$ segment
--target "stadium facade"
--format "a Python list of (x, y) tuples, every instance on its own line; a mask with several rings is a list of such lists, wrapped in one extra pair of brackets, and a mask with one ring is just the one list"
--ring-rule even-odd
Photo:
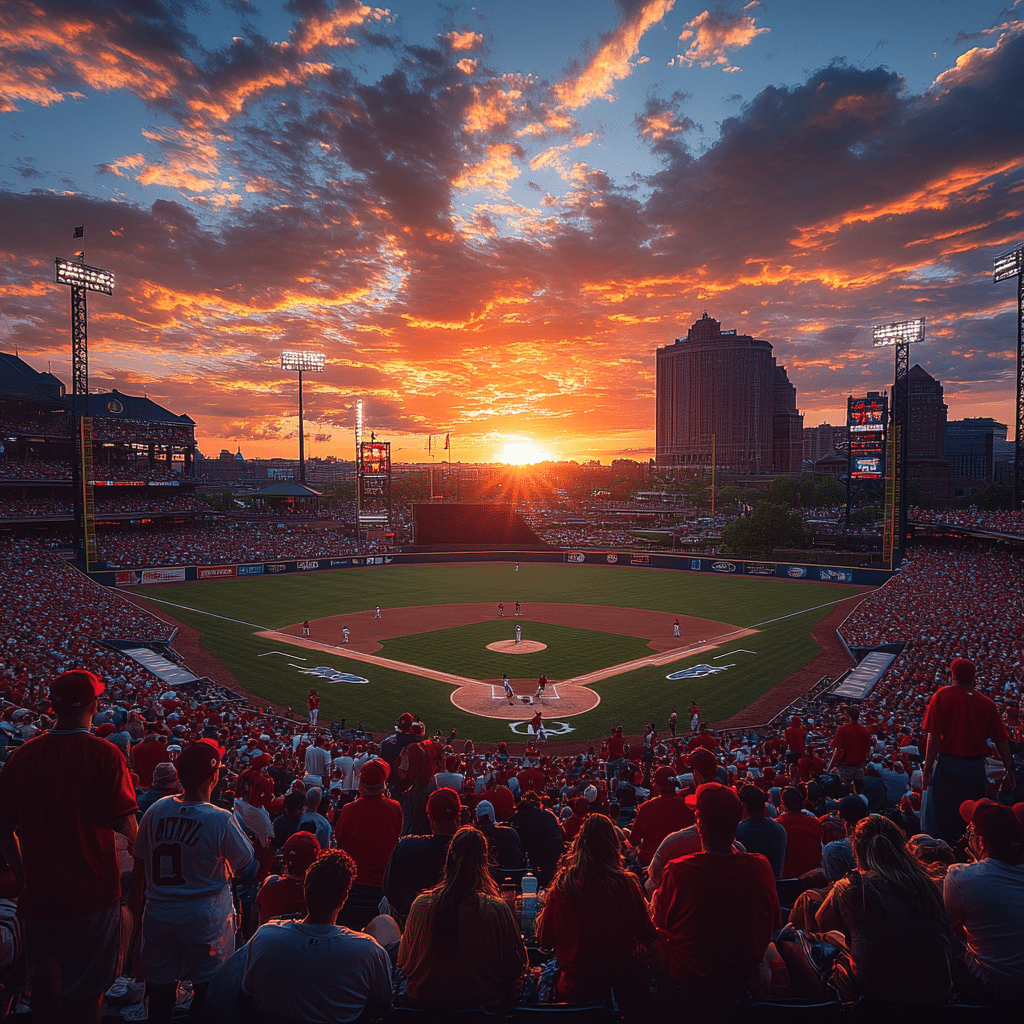
[(686, 338), (657, 350), (656, 457), (657, 465), (690, 469), (711, 468), (714, 437), (715, 464), (720, 471), (740, 473), (801, 473), (803, 453), (803, 418), (797, 407), (796, 389), (789, 380), (785, 367), (776, 362), (769, 342), (730, 330), (722, 332), (720, 322), (705, 314), (689, 328)]

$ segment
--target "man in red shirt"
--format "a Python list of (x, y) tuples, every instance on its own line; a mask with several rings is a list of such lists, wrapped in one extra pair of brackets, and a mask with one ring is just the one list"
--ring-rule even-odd
[(823, 826), (819, 819), (803, 809), (804, 796), (797, 787), (787, 787), (782, 793), (783, 812), (775, 820), (785, 829), (787, 836), (786, 855), (781, 878), (796, 878), (821, 867)]
[(783, 734), (787, 747), (787, 763), (796, 764), (806, 751), (806, 740), (807, 730), (803, 726), (799, 716), (793, 715), (790, 724)]
[(305, 916), (306, 908), (303, 885), (306, 870), (319, 856), (322, 851), (316, 836), (309, 832), (302, 831), (294, 834), (287, 840), (282, 848), (284, 875), (268, 877), (255, 898), (252, 914), (257, 920), (250, 920), (248, 933), (254, 932), (255, 928), (274, 918), (287, 917), (291, 918)]
[(833, 751), (828, 768), (830, 772), (834, 769), (841, 780), (851, 792), (860, 792), (863, 787), (864, 769), (869, 757), (873, 743), (871, 735), (866, 728), (859, 724), (859, 711), (857, 707), (850, 706), (844, 709), (849, 721), (837, 729), (833, 737), (831, 746)]
[(377, 913), (377, 908), (383, 896), (382, 883), (389, 858), (402, 833), (403, 811), (399, 802), (384, 795), (386, 783), (390, 773), (387, 763), (379, 759), (372, 759), (361, 767), (359, 797), (341, 808), (335, 830), (337, 845), (352, 857), (356, 864), (357, 874), (344, 908), (338, 922), (346, 927), (360, 931)]
[(89, 731), (104, 684), (94, 673), (75, 669), (58, 676), (50, 686), (50, 699), (57, 716), (54, 730), (39, 735), (13, 752), (0, 776), (0, 848), (17, 879), (23, 879), (24, 888), (18, 901), (34, 1021), (56, 1024), (58, 1019), (98, 1023), (103, 995), (115, 979), (120, 935), (120, 875), (114, 835), (118, 831), (134, 844), (137, 833), (135, 796), (125, 759), (118, 749)]
[(767, 859), (759, 854), (738, 853), (733, 848), (735, 830), (743, 814), (743, 804), (733, 790), (714, 782), (701, 785), (696, 793), (696, 823), (702, 851), (669, 862), (664, 871), (661, 885), (652, 899), (652, 917), (668, 954), (670, 982), (681, 987), (689, 1009), (699, 1009), (733, 1002), (758, 985), (761, 964), (773, 931), (781, 927), (781, 913), (772, 869)]
[(922, 830), (955, 846), (965, 828), (958, 809), (963, 801), (981, 799), (986, 796), (986, 758), (989, 753), (989, 740), (993, 741), (1006, 769), (1005, 786), (1013, 787), (1015, 783), (1007, 734), (994, 701), (976, 691), (976, 670), (972, 662), (958, 657), (950, 665), (951, 685), (936, 690), (926, 709), (923, 724), (927, 739), (922, 775), (924, 796), (922, 810)]
[(636, 848), (639, 861), (644, 867), (648, 866), (663, 840), (671, 833), (687, 827), (693, 823), (694, 817), (693, 813), (683, 800), (675, 795), (678, 783), (670, 768), (663, 766), (656, 770), (653, 779), (653, 787), (657, 795), (643, 803), (637, 811), (630, 833), (630, 844)]

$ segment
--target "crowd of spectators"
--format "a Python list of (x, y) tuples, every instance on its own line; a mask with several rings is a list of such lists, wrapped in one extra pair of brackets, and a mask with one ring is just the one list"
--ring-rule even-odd
[[(33, 457), (26, 458), (0, 457), (0, 479), (27, 482), (50, 481), (71, 482), (72, 474), (71, 462), (63, 460), (45, 460)], [(167, 466), (158, 461), (151, 466), (145, 457), (133, 460), (96, 462), (93, 468), (93, 478), (101, 480), (167, 481), (181, 479), (181, 471)]]
[[(212, 507), (194, 495), (181, 493), (168, 497), (163, 495), (142, 497), (115, 496), (99, 495), (95, 501), (95, 515), (100, 516), (122, 516), (138, 514), (157, 515), (190, 514), (214, 511)], [(52, 517), (66, 517), (73, 514), (72, 502), (48, 498), (35, 498), (19, 500), (0, 500), (0, 519), (10, 519)]]
[(1024, 535), (1024, 511), (984, 511), (973, 508), (954, 510), (914, 509), (909, 510), (908, 517), (911, 521), (926, 524), (936, 524), (1019, 536)]
[[(630, 745), (619, 731), (583, 752), (555, 757), (535, 741), (518, 757), (501, 744), (484, 750), (404, 714), (385, 738), (316, 721), (319, 703), (311, 692), (310, 717), (279, 715), (216, 691), (177, 692), (88, 639), (102, 635), (166, 636), (159, 622), (70, 572), (54, 586), (38, 546), (6, 543), (0, 583), (12, 597), (0, 669), (2, 736), (12, 768), (0, 773), (0, 851), (8, 860), (0, 885), (23, 902), (33, 1020), (57, 1020), (57, 988), (37, 950), (56, 935), (77, 934), (79, 951), (56, 952), (80, 965), (82, 924), (75, 917), (77, 882), (60, 874), (71, 900), (46, 915), (36, 908), (39, 873), (11, 847), (14, 834), (30, 854), (43, 834), (67, 851), (77, 813), (62, 789), (44, 816), (21, 793), (26, 771), (48, 779), (79, 747), (59, 745), (71, 734), (104, 745), (104, 770), (84, 768), (81, 784), (104, 792), (117, 846), (141, 856), (121, 858), (122, 897), (96, 948), (90, 981), (68, 985), (63, 998), (95, 1009), (148, 995), (149, 1020), (170, 1020), (179, 981), (190, 981), (193, 1010), (209, 1019), (326, 1022), (383, 1016), (393, 1004), (441, 1012), (480, 1006), (500, 1015), (518, 1002), (613, 1004), (626, 1020), (655, 1020), (680, 1012), (717, 1014), (749, 997), (866, 1000), (903, 1010), (951, 1001), (1024, 1009), (1024, 902), (1021, 686), (1024, 667), (1020, 561), (1010, 554), (917, 551), (901, 572), (863, 602), (842, 628), (849, 645), (907, 644), (887, 674), (859, 708), (803, 698), (771, 725), (743, 730), (712, 730), (691, 707), (692, 728), (664, 733), (653, 724)], [(952, 804), (954, 832), (925, 831), (944, 756), (979, 765), (982, 791)], [(948, 689), (996, 714), (966, 755), (952, 749), (931, 705)], [(23, 742), (56, 723), (50, 748)]]

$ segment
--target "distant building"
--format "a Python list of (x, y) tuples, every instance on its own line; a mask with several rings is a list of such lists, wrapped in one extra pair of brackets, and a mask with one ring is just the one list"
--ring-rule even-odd
[(920, 365), (916, 364), (909, 370), (910, 407), (909, 458), (944, 459), (947, 424), (947, 407), (944, 402), (943, 384), (929, 375)]
[(694, 469), (710, 468), (712, 440), (714, 436), (716, 467), (732, 473), (800, 473), (803, 450), (803, 418), (796, 406), (796, 391), (783, 367), (775, 363), (770, 342), (721, 329), (721, 324), (706, 313), (688, 329), (687, 337), (657, 350), (656, 464)]
[(945, 455), (950, 463), (957, 495), (963, 495), (997, 480), (997, 464), (1013, 458), (1013, 443), (1007, 441), (1008, 426), (985, 416), (948, 422), (945, 441)]
[(833, 426), (827, 423), (823, 423), (815, 427), (804, 427), (802, 433), (803, 455), (803, 461), (812, 464), (825, 457), (845, 450), (848, 434), (846, 426)]

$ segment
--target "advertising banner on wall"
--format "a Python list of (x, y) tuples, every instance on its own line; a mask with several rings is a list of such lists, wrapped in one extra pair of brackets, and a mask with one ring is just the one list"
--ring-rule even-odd
[(264, 566), (261, 562), (256, 564), (242, 565), (237, 566), (237, 576), (258, 576), (264, 574)]
[(233, 565), (220, 565), (216, 566), (197, 566), (197, 579), (202, 580), (225, 578), (234, 578), (237, 574), (237, 566)]

